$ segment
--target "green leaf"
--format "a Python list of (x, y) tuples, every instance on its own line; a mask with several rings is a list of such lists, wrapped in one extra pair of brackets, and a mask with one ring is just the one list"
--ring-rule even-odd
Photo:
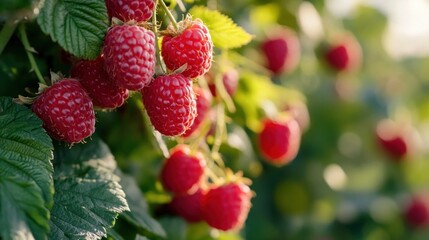
[(51, 163), (53, 146), (51, 140), (42, 127), (42, 122), (27, 108), (21, 105), (14, 103), (11, 98), (4, 97), (0, 97), (0, 227), (0, 237), (3, 239), (25, 239), (29, 238), (46, 239), (49, 228), (49, 210), (53, 203), (53, 181), (52, 176), (53, 168)]
[(54, 199), (55, 203), (51, 212), (51, 239), (73, 239), (77, 238), (94, 239), (99, 239), (106, 236), (107, 229), (113, 226), (119, 213), (129, 210), (124, 193), (119, 183), (119, 177), (113, 173), (116, 165), (113, 157), (105, 143), (97, 139), (95, 139), (85, 144), (78, 144), (70, 148), (67, 146), (61, 146), (59, 142), (55, 147), (55, 154), (54, 161), (55, 171), (54, 178), (55, 192)]
[(171, 217), (167, 216), (159, 219), (159, 221), (165, 230), (167, 234), (167, 239), (182, 240), (187, 240), (186, 236), (187, 232), (188, 228), (187, 230), (188, 225), (184, 219), (179, 217)]
[(147, 203), (143, 197), (143, 195), (138, 186), (135, 180), (130, 176), (124, 174), (117, 171), (121, 179), (120, 185), (121, 184), (126, 194), (126, 198), (129, 205), (131, 211), (122, 213), (121, 216), (125, 218), (126, 220), (137, 228), (140, 234), (149, 237), (160, 237), (165, 238), (166, 234), (164, 230), (160, 224), (154, 219), (149, 215), (148, 207)]
[(39, 14), (37, 21), (43, 32), (50, 35), (53, 41), (58, 42), (60, 46), (77, 57), (89, 59), (95, 59), (100, 53), (104, 37), (108, 27), (108, 23), (107, 12), (104, 1), (98, 0), (45, 0), (45, 3)]
[(242, 28), (238, 26), (227, 16), (217, 11), (213, 10), (209, 10), (208, 8), (201, 6), (194, 6), (189, 12), (193, 17), (194, 19), (198, 18), (202, 20), (209, 30), (214, 46), (219, 48), (228, 49), (237, 48), (242, 46), (250, 42), (253, 37)]

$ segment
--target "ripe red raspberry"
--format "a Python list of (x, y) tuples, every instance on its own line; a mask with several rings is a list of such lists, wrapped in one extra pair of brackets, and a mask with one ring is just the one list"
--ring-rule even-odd
[(178, 32), (168, 33), (163, 37), (162, 44), (162, 49), (161, 53), (164, 61), (168, 69), (172, 70), (176, 70), (186, 64), (187, 64), (187, 68), (181, 73), (185, 76), (192, 78), (204, 75), (210, 69), (212, 60), (213, 46), (209, 32), (206, 26), (198, 19), (192, 21), (188, 19), (178, 23), (179, 27)]
[(155, 5), (155, 0), (120, 0), (122, 1), (114, 0), (105, 0), (106, 5), (109, 17), (110, 18), (115, 17), (124, 22), (127, 22), (133, 20), (137, 22), (143, 22), (149, 20), (152, 16), (154, 11)]
[[(222, 82), (225, 89), (227, 93), (231, 96), (233, 96), (237, 90), (238, 85), (239, 77), (238, 71), (234, 69), (229, 69), (229, 70), (222, 74)], [(216, 92), (216, 84), (215, 80), (210, 72), (209, 73), (205, 75), (211, 92), (214, 97), (216, 97), (217, 93)]]
[(266, 67), (273, 73), (277, 75), (281, 74), (285, 72), (288, 73), (295, 69), (299, 61), (300, 57), (300, 44), (295, 32), (288, 28), (281, 27), (277, 29), (266, 39), (262, 42), (261, 49), (266, 61)]
[(296, 156), (298, 152), (300, 144), (301, 138), (301, 133), (299, 125), (295, 119), (291, 117), (285, 119), (279, 118), (278, 120), (266, 119), (263, 122), (263, 127), (261, 131), (258, 136), (258, 142), (260, 149), (262, 155), (268, 162), (278, 166), (281, 166), (286, 164), (293, 160)]
[(205, 160), (202, 154), (198, 152), (192, 153), (190, 149), (187, 145), (178, 145), (172, 149), (170, 157), (166, 159), (161, 171), (161, 181), (164, 187), (168, 190), (175, 193), (183, 193), (192, 192), (198, 185), (202, 179), (204, 172), (205, 164)]
[(391, 157), (392, 160), (399, 162), (409, 159), (418, 152), (420, 145), (420, 140), (419, 135), (417, 131), (411, 124), (404, 122), (395, 121), (391, 119), (387, 118), (379, 121), (377, 124), (375, 132), (377, 142), (382, 150)]
[(192, 82), (186, 77), (180, 74), (173, 74), (156, 77), (147, 87), (142, 89), (142, 96), (144, 105), (151, 122), (155, 129), (164, 135), (169, 136), (175, 136), (183, 134), (192, 124), (196, 115), (196, 102), (195, 95), (192, 88)]
[(107, 33), (104, 42), (103, 51), (106, 69), (109, 75), (120, 87), (131, 90), (140, 90), (150, 82), (155, 71), (156, 58), (155, 51), (155, 37), (153, 32), (145, 29), (145, 28), (134, 25), (119, 25), (111, 28)]
[(95, 132), (95, 115), (92, 102), (90, 98), (78, 80), (70, 78), (65, 78), (55, 83), (36, 98), (32, 106), (32, 110), (43, 122), (43, 126), (50, 136), (56, 139), (70, 143), (76, 143), (81, 141)]
[(196, 192), (189, 194), (178, 194), (174, 195), (172, 200), (169, 205), (172, 211), (176, 214), (182, 217), (187, 221), (192, 223), (194, 222), (198, 222), (203, 220), (202, 207), (202, 200), (207, 191), (200, 188)]
[(346, 36), (342, 39), (338, 39), (336, 43), (331, 44), (324, 53), (324, 57), (326, 62), (333, 70), (340, 71), (351, 71), (356, 69), (359, 67), (361, 60), (361, 48), (359, 43), (354, 37), (350, 36)]
[(71, 71), (71, 76), (78, 79), (81, 84), (84, 88), (92, 100), (94, 106), (99, 107), (105, 109), (113, 109), (118, 107), (122, 105), (129, 96), (129, 92), (125, 89), (120, 87), (110, 78), (105, 69), (104, 58), (101, 54), (96, 60), (82, 60), (73, 65)]
[(238, 182), (230, 183), (209, 189), (207, 193), (203, 198), (202, 207), (204, 220), (212, 227), (222, 230), (240, 229), (243, 225), (246, 219), (251, 206), (251, 201), (252, 194), (250, 188), (243, 183)]
[(410, 226), (415, 228), (422, 227), (428, 227), (429, 225), (429, 205), (427, 200), (423, 197), (418, 197), (416, 196), (411, 199), (408, 203), (405, 209), (404, 215), (405, 219)]
[(196, 116), (193, 123), (185, 132), (182, 136), (184, 137), (188, 137), (192, 135), (200, 125), (206, 117), (210, 109), (211, 101), (212, 101), (212, 97), (208, 91), (196, 86), (193, 88), (196, 96)]

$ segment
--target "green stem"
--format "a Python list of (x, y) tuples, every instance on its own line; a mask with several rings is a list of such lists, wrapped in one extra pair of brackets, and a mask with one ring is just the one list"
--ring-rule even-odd
[(169, 9), (166, 5), (164, 1), (162, 0), (160, 0), (161, 6), (167, 15), (173, 25), (176, 30), (178, 30), (178, 25), (174, 17)]
[[(163, 63), (161, 59), (159, 46), (158, 41), (158, 31), (157, 18), (156, 13), (154, 13), (152, 18), (153, 26), (154, 24), (153, 30), (155, 37), (156, 53), (156, 57), (160, 67), (164, 74), (166, 71), (164, 67)], [(157, 0), (155, 3), (155, 9), (157, 8), (158, 4), (159, 1)]]
[(164, 158), (168, 158), (170, 155), (167, 145), (163, 139), (161, 133), (153, 129), (153, 128), (150, 124), (150, 119), (142, 105), (142, 107), (140, 109), (141, 113), (143, 116), (144, 120), (145, 128), (148, 132), (152, 132), (153, 136), (153, 138), (151, 138), (151, 142), (158, 147), (164, 157)]
[(25, 25), (21, 23), (18, 29), (21, 41), (25, 49), (32, 68), (34, 71), (40, 83), (45, 84), (46, 86), (46, 82), (43, 77), (38, 67), (34, 57), (32, 53), (34, 50), (30, 45), (25, 29)]
[(18, 23), (19, 22), (15, 19), (10, 19), (12, 20), (8, 20), (3, 27), (0, 32), (0, 56), (12, 35), (15, 30)]
[(212, 149), (212, 154), (218, 154), (224, 136), (225, 122), (225, 117), (224, 106), (222, 103), (218, 103), (216, 107), (216, 114), (217, 118), (216, 125), (215, 137)]

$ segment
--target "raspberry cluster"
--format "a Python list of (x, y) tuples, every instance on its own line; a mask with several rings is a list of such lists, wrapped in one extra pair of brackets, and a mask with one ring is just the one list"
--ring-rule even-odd
[[(170, 31), (163, 31), (162, 54), (164, 59), (157, 63), (157, 50), (156, 43), (157, 27), (147, 22), (154, 15), (156, 0), (132, 0), (118, 1), (106, 0), (107, 11), (112, 23), (105, 36), (101, 53), (96, 60), (80, 60), (74, 61), (70, 74), (72, 80), (62, 80), (55, 83), (37, 97), (32, 107), (34, 112), (44, 120), (44, 125), (47, 131), (53, 138), (70, 143), (81, 142), (95, 131), (95, 115), (94, 108), (105, 110), (113, 110), (123, 105), (133, 91), (140, 92), (146, 109), (154, 129), (167, 136), (180, 136), (186, 132), (185, 136), (190, 135), (197, 128), (204, 116), (202, 108), (208, 108), (209, 103), (202, 97), (197, 98), (192, 87), (193, 83), (192, 79), (204, 75), (211, 66), (213, 46), (207, 27), (198, 19), (194, 20), (187, 18), (177, 24), (177, 30), (169, 26)], [(167, 66), (169, 72), (155, 73), (157, 64)], [(181, 67), (182, 71), (177, 70)], [(194, 124), (197, 115), (197, 120)]]
[(189, 222), (195, 222), (204, 221), (214, 228), (225, 231), (230, 230), (237, 230), (242, 227), (246, 219), (251, 206), (252, 193), (245, 179), (235, 176), (226, 176), (229, 180), (218, 183), (212, 183), (207, 181), (205, 170), (210, 171), (205, 167), (207, 161), (202, 153), (197, 150), (191, 150), (188, 145), (179, 144), (171, 150), (171, 155), (165, 161), (161, 171), (160, 179), (165, 189), (173, 193), (173, 198), (169, 205), (170, 209), (176, 214), (182, 217)]
[[(177, 137), (180, 143), (170, 150), (170, 155), (166, 157), (160, 176), (164, 189), (172, 193), (171, 209), (190, 222), (204, 221), (214, 228), (222, 230), (239, 229), (243, 226), (251, 206), (252, 193), (249, 187), (249, 180), (222, 168), (217, 169), (217, 173), (213, 174), (212, 164), (215, 160), (210, 158), (207, 152), (202, 153), (199, 147), (187, 143), (204, 139), (210, 130), (207, 124), (212, 105), (212, 97), (219, 98), (216, 93), (218, 88), (232, 97), (237, 89), (238, 73), (234, 68), (218, 72), (214, 70), (209, 74), (213, 59), (213, 46), (208, 29), (201, 20), (188, 17), (162, 31), (158, 31), (156, 24), (146, 22), (154, 15), (156, 0), (128, 0), (120, 1), (106, 0), (107, 11), (112, 23), (104, 38), (104, 43), (100, 54), (95, 60), (79, 59), (71, 62), (70, 78), (63, 78), (55, 81), (36, 97), (31, 109), (43, 120), (44, 127), (51, 137), (71, 144), (80, 142), (94, 133), (96, 120), (94, 109), (111, 110), (121, 107), (133, 92), (140, 93), (144, 108), (155, 130), (167, 137)], [(162, 37), (160, 52), (156, 45), (158, 37)]]

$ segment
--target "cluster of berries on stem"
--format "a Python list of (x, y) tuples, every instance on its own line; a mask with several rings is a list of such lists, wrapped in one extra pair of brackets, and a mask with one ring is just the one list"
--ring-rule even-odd
[[(177, 23), (162, 0), (160, 5), (170, 18), (171, 23), (164, 29), (160, 31), (156, 18), (157, 0), (126, 0), (122, 1), (106, 0), (107, 13), (112, 24), (107, 30), (101, 51), (96, 59), (73, 59), (69, 77), (57, 77), (51, 80), (51, 86), (45, 86), (32, 103), (32, 111), (42, 119), (44, 128), (52, 138), (71, 144), (82, 142), (95, 132), (96, 110), (113, 110), (123, 105), (132, 94), (140, 94), (147, 115), (155, 134), (159, 133), (166, 137), (175, 137), (180, 140), (168, 153), (160, 175), (165, 190), (172, 193), (171, 209), (190, 222), (205, 221), (214, 228), (222, 230), (240, 229), (246, 220), (251, 204), (252, 193), (249, 187), (251, 181), (234, 173), (222, 164), (209, 163), (214, 159), (207, 157), (208, 153), (203, 154), (197, 147), (208, 133), (199, 131), (210, 115), (212, 100), (216, 95), (216, 84), (213, 80), (213, 73), (209, 73), (213, 60), (213, 45), (209, 31), (201, 20), (187, 16)], [(231, 69), (222, 76), (222, 84), (228, 95), (233, 95), (237, 88), (238, 72)], [(162, 38), (160, 43), (158, 47), (158, 38)]]

